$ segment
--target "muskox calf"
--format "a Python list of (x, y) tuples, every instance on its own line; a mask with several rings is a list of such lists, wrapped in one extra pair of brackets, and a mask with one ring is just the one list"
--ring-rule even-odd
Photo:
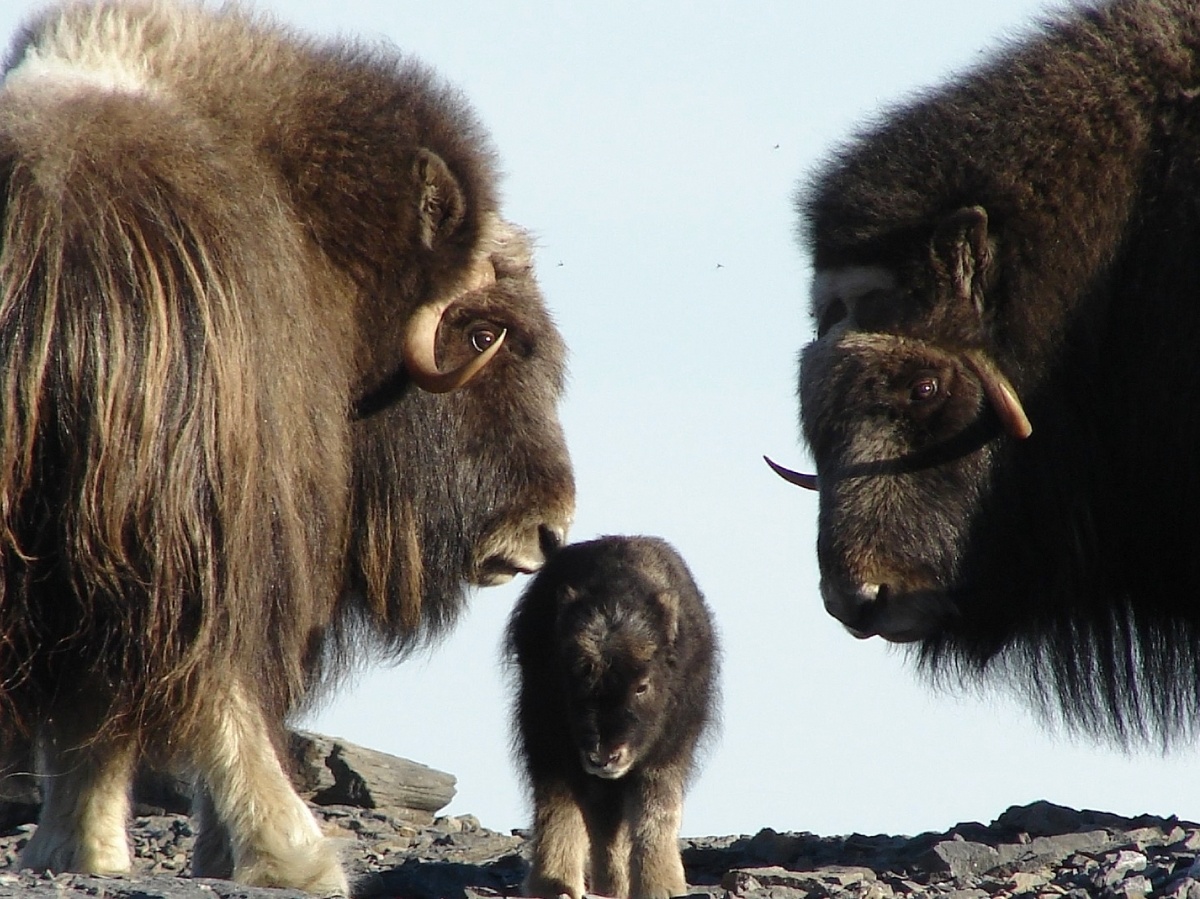
[(705, 602), (682, 558), (663, 540), (645, 537), (608, 537), (568, 547), (556, 555), (519, 600), (508, 628), (506, 649), (521, 678), (514, 712), (516, 740), (533, 794), (535, 820), (532, 869), (526, 884), (529, 895), (582, 897), (585, 889), (620, 897), (666, 897), (687, 892), (677, 840), (685, 785), (693, 766), (696, 747), (713, 719), (717, 654), (714, 631)]

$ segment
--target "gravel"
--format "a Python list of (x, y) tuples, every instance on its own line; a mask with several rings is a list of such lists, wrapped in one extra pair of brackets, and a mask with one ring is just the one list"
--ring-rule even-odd
[[(1148, 815), (1132, 819), (1041, 802), (1009, 809), (989, 824), (961, 823), (947, 831), (914, 836), (864, 835), (821, 836), (764, 829), (753, 835), (690, 838), (680, 841), (689, 883), (695, 899), (887, 899), (915, 897), (954, 899), (1003, 899), (1009, 897), (1088, 899), (1200, 899), (1200, 824)], [(415, 899), (465, 899), (518, 895), (527, 866), (526, 834), (491, 832), (471, 816), (441, 817), (426, 824), (403, 810), (326, 806), (313, 808), (328, 833), (339, 842), (357, 896)], [(35, 828), (25, 823), (0, 835), (0, 897), (124, 899), (300, 899), (306, 895), (292, 890), (249, 888), (222, 881), (190, 879), (188, 863), (194, 833), (185, 815), (158, 814), (136, 817), (131, 828), (137, 871), (129, 877), (42, 874), (15, 869), (16, 854)]]

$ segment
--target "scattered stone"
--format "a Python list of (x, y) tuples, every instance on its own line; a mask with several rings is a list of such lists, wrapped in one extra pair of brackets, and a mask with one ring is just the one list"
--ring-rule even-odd
[(1200, 899), (1200, 882), (1192, 878), (1185, 877), (1171, 883), (1159, 894), (1166, 899)]
[(1172, 837), (1175, 837), (1182, 830), (1182, 836), (1177, 839), (1173, 839), (1171, 843), (1172, 848), (1180, 848), (1185, 851), (1195, 852), (1200, 851), (1200, 829), (1185, 829), (1178, 826), (1172, 830)]
[[(1008, 881), (1006, 889), (1015, 895), (1030, 894), (1042, 895), (1042, 887), (1048, 887), (1048, 881), (1052, 875), (1052, 871), (1048, 870), (1036, 873), (1022, 872), (1016, 872)], [(1050, 886), (1051, 890), (1060, 894), (1066, 891)]]
[[(1101, 812), (1079, 812), (1046, 802), (1007, 810), (991, 825), (966, 821), (941, 834), (820, 837), (810, 833), (780, 833), (766, 828), (753, 835), (692, 838), (680, 841), (692, 899), (1200, 899), (1200, 826), (1170, 818), (1125, 818)], [(413, 808), (314, 804), (310, 805), (326, 833), (338, 842), (357, 897), (415, 899), (493, 899), (518, 896), (528, 867), (528, 834), (492, 832), (470, 815), (413, 820)], [(187, 817), (144, 802), (129, 831), (136, 858), (132, 876), (106, 878), (16, 870), (17, 854), (36, 827), (25, 823), (0, 831), (0, 899), (83, 899), (302, 899), (296, 891), (256, 889), (187, 877), (195, 834)], [(386, 795), (369, 783), (371, 797)]]

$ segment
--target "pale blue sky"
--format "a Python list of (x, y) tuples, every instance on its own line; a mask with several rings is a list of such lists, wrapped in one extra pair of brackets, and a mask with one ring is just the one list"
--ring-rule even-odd
[[(574, 540), (606, 533), (655, 533), (673, 542), (689, 562), (716, 615), (724, 646), (724, 726), (688, 799), (684, 834), (751, 833), (764, 826), (826, 834), (939, 831), (963, 820), (991, 820), (1009, 805), (1038, 799), (1132, 814), (1146, 811), (1200, 819), (1200, 755), (1193, 746), (1165, 760), (1153, 751), (1129, 756), (1047, 734), (1015, 699), (960, 691), (935, 692), (919, 681), (901, 654), (878, 641), (855, 642), (820, 608), (814, 548), (815, 498), (780, 482), (760, 461), (765, 451), (786, 464), (805, 465), (796, 426), (795, 355), (810, 333), (805, 307), (809, 268), (794, 242), (791, 196), (799, 180), (853, 128), (912, 91), (976, 60), (1048, 6), (1034, 0), (1001, 0), (964, 7), (961, 0), (689, 3), (397, 2), (272, 0), (282, 18), (308, 31), (386, 39), (426, 60), (470, 97), (503, 157), (507, 214), (535, 232), (542, 285), (571, 350), (571, 388), (562, 413), (577, 470), (579, 505)], [(499, 641), (520, 584), (478, 592), (460, 628), (437, 649), (395, 668), (371, 670), (308, 723), (312, 727), (449, 771), (460, 779), (450, 813), (473, 813), (487, 826), (501, 830), (527, 824), (526, 801), (508, 752), (507, 689), (499, 667)], [(10, 0), (0, 5), (0, 31), (7, 35), (33, 4)]]

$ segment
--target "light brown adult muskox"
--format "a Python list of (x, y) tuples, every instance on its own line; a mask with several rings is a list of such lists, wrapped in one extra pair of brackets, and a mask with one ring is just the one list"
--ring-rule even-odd
[(923, 660), (964, 675), (1011, 675), (1039, 704), (1084, 731), (1157, 742), (1194, 732), (1200, 722), (1200, 462), (1200, 363), (1200, 6), (1192, 0), (1122, 0), (1070, 9), (980, 67), (892, 111), (836, 154), (805, 193), (800, 208), (816, 268), (812, 301), (818, 336), (803, 352), (800, 379), (803, 427), (816, 459), (820, 496), (818, 551), (825, 607), (857, 635), (914, 643)]
[(246, 13), (142, 2), (67, 6), (44, 13), (16, 38), (0, 93), (0, 695), (5, 733), (33, 732), (46, 787), (42, 819), (21, 860), (36, 868), (118, 873), (131, 865), (125, 832), (130, 771), (143, 754), (191, 766), (203, 788), (195, 873), (325, 892), (347, 889), (337, 858), (287, 781), (275, 749), (284, 720), (366, 640), (399, 653), (449, 626), (463, 602), (465, 583), (490, 584), (541, 565), (544, 547), (560, 543), (573, 511), (573, 482), (555, 407), (563, 380), (563, 348), (533, 279), (527, 241), (497, 215), (493, 161), (486, 138), (464, 102), (422, 66), (383, 48), (316, 44)]
[(624, 899), (665, 899), (688, 891), (678, 845), (684, 790), (694, 764), (697, 745), (713, 723), (716, 700), (717, 656), (716, 637), (706, 603), (682, 558), (663, 540), (647, 537), (607, 537), (562, 548), (537, 576), (516, 604), (507, 630), (507, 656), (519, 678), (514, 713), (514, 741), (534, 797), (533, 863), (526, 885), (530, 896), (581, 898), (586, 889)]

